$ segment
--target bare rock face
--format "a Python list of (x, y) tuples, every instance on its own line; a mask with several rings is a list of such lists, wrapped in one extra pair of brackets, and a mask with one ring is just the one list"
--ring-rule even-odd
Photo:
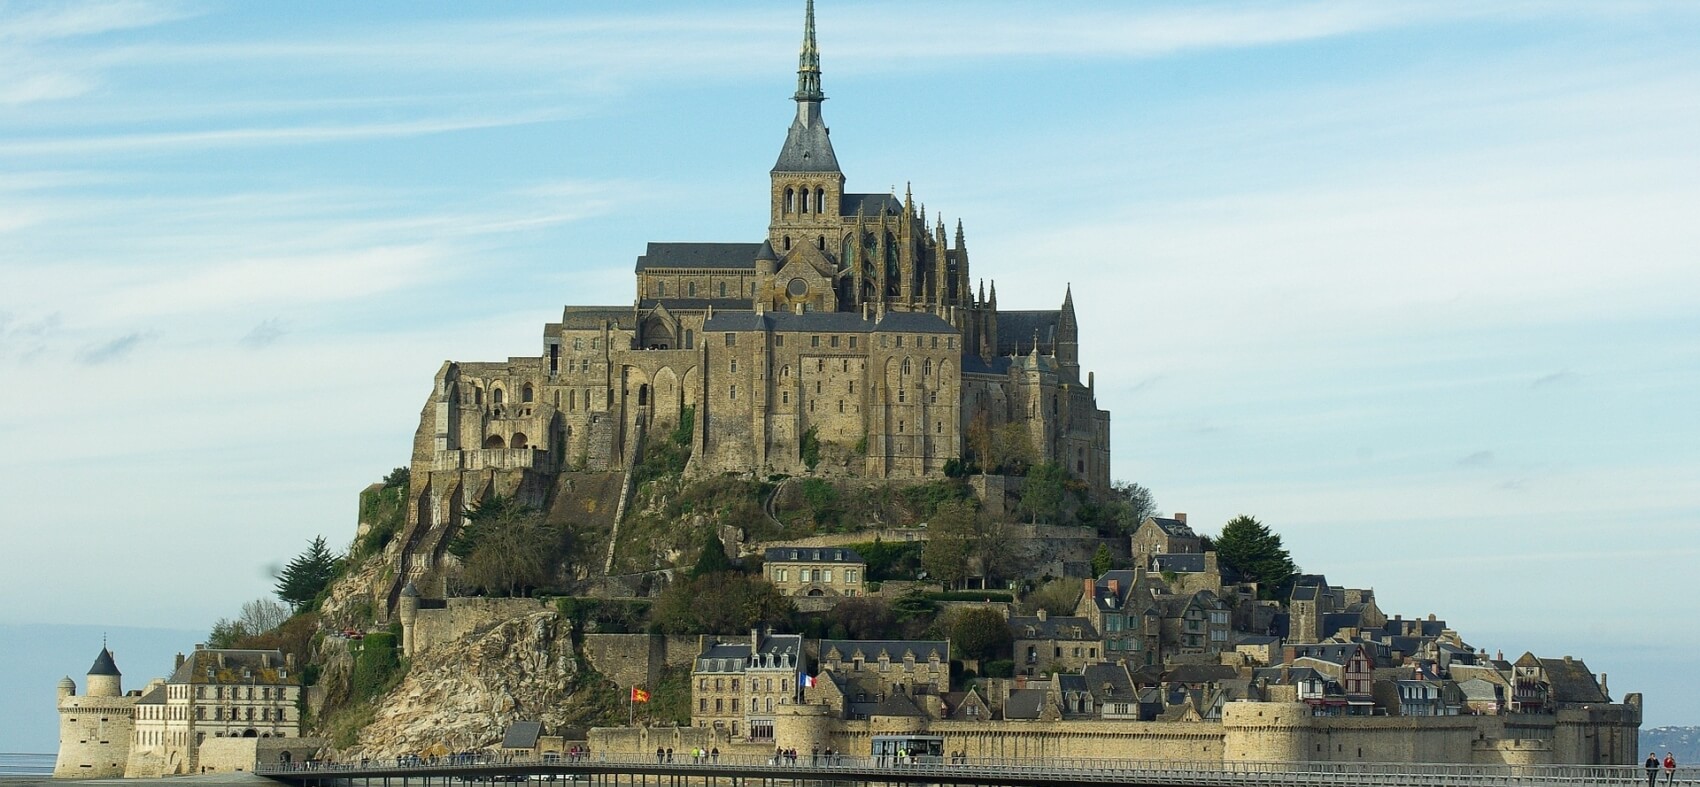
[(581, 671), (571, 643), (571, 624), (552, 610), (496, 622), (459, 641), (423, 653), (410, 665), (408, 674), (389, 695), (381, 699), (374, 720), (360, 733), (358, 745), (337, 755), (340, 759), (392, 757), (404, 753), (423, 754), (481, 748), (498, 744), (508, 723), (520, 720), (542, 721), (548, 730), (566, 724), (561, 711)]

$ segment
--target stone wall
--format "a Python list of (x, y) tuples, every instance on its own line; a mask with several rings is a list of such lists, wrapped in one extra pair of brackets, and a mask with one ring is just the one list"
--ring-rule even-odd
[(325, 742), (316, 738), (208, 738), (199, 746), (198, 755), (199, 773), (234, 773), (251, 771), (257, 763), (275, 764), (281, 762), (300, 762), (314, 757)]
[(622, 688), (636, 686), (653, 687), (660, 681), (662, 668), (689, 666), (699, 651), (699, 639), (694, 636), (667, 636), (651, 634), (609, 634), (597, 633), (583, 635), (583, 652), (590, 666)]
[(420, 609), (413, 625), (413, 653), (415, 657), (438, 646), (463, 639), (480, 630), (508, 620), (534, 613), (553, 610), (553, 606), (546, 601), (534, 599), (468, 597), (446, 599), (446, 607), (434, 609)]
[(134, 729), (135, 695), (109, 697), (71, 695), (60, 702), (60, 743), (54, 774), (56, 778), (107, 778), (123, 776), (129, 755)]

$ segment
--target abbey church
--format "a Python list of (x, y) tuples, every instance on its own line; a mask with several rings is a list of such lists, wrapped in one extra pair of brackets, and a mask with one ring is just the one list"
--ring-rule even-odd
[(1091, 374), (1082, 375), (1078, 359), (1079, 331), (1070, 293), (1058, 293), (1060, 309), (1000, 312), (995, 285), (989, 293), (972, 279), (964, 229), (929, 220), (910, 194), (850, 193), (821, 110), (824, 100), (812, 2), (808, 6), (795, 93), (796, 112), (770, 173), (768, 235), (743, 242), (651, 243), (635, 261), (635, 298), (625, 306), (565, 306), (559, 322), (544, 325), (540, 354), (490, 362), (446, 362), (439, 371), (415, 436), (408, 524), (410, 534), (452, 530), (465, 506), (491, 492), (528, 494), (565, 470), (616, 471), (632, 466), (648, 435), (689, 434), (689, 476), (737, 472), (904, 480), (943, 473), (948, 463), (976, 461), (974, 435), (1023, 429), (1038, 460), (1053, 462), (1097, 490), (1110, 483), (1109, 413), (1098, 408)]

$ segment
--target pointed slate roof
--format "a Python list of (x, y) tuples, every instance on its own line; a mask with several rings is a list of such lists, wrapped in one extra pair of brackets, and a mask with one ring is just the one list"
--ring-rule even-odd
[(121, 673), (117, 667), (109, 650), (104, 646), (86, 675), (92, 676), (121, 676)]

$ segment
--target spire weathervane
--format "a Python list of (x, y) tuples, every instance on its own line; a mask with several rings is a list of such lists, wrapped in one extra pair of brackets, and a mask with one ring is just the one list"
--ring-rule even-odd
[(799, 102), (817, 102), (825, 100), (821, 87), (820, 58), (816, 41), (814, 7), (813, 0), (807, 0), (805, 30), (804, 37), (799, 56), (798, 85), (794, 99)]

